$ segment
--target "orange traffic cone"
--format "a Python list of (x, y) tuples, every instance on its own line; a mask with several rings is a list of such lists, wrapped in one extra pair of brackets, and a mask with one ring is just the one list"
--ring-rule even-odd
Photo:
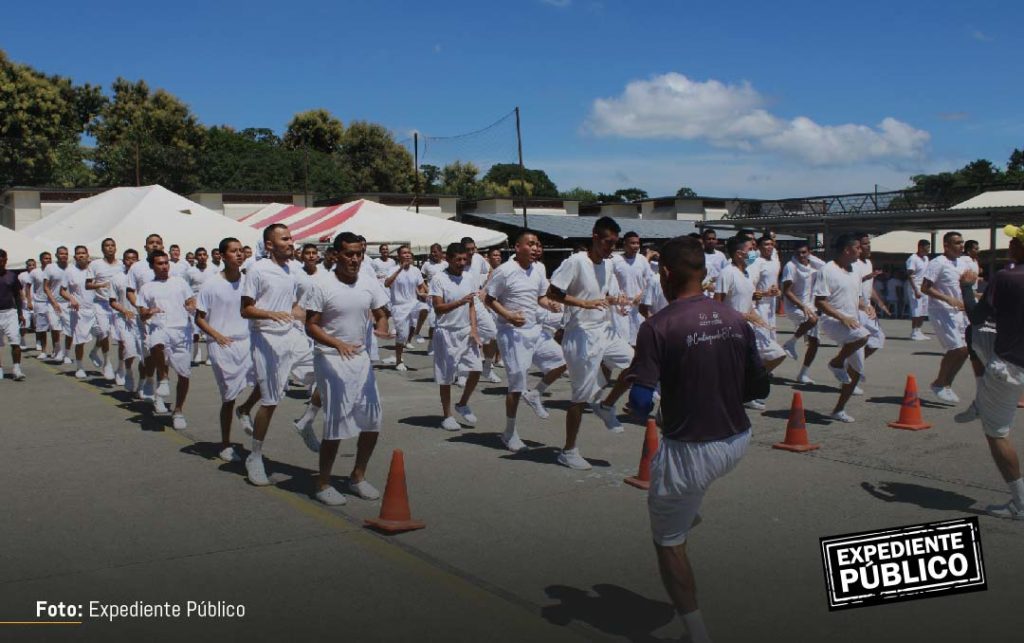
[(650, 483), (650, 463), (659, 445), (658, 431), (655, 418), (648, 418), (646, 428), (641, 457), (637, 475), (634, 477), (628, 477), (624, 479), (626, 483), (634, 487), (645, 490), (649, 489)]
[(914, 375), (910, 374), (907, 378), (905, 392), (900, 411), (899, 417), (897, 421), (888, 423), (888, 427), (909, 430), (917, 430), (930, 429), (932, 425), (923, 421), (921, 411), (916, 379)]
[(399, 449), (394, 449), (379, 518), (374, 519), (364, 519), (364, 526), (373, 528), (388, 533), (396, 533), (425, 528), (425, 522), (410, 519), (411, 515), (407, 493), (403, 452)]
[(784, 442), (773, 444), (772, 448), (796, 452), (804, 452), (819, 449), (821, 444), (809, 444), (805, 421), (805, 416), (801, 392), (794, 392)]

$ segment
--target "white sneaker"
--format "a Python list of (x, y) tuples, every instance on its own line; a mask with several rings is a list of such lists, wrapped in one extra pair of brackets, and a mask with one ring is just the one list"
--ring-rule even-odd
[(1012, 499), (1004, 505), (991, 505), (986, 508), (986, 512), (992, 516), (1006, 519), (1019, 520), (1024, 520), (1024, 508), (1019, 507)]
[(326, 505), (331, 506), (339, 506), (347, 504), (347, 500), (343, 494), (338, 491), (332, 486), (329, 486), (316, 492), (315, 496), (317, 500)]
[(40, 343), (36, 343), (35, 346), (35, 351), (40, 352), (44, 349)]
[(256, 486), (266, 486), (271, 483), (266, 474), (262, 457), (251, 454), (245, 459), (245, 464), (247, 472), (247, 477), (250, 483)]
[(300, 424), (297, 420), (293, 425), (309, 450), (315, 453), (319, 452), (320, 447), (320, 443), (316, 436), (315, 430), (313, 429), (312, 422), (308, 422), (304, 424)]
[(120, 371), (115, 372), (114, 377), (114, 381), (115, 385), (124, 387), (126, 383), (126, 375), (124, 371), (118, 370)]
[(168, 408), (162, 399), (158, 396), (154, 396), (153, 400), (153, 410), (154, 414), (160, 415), (164, 415), (169, 412)]
[(80, 380), (84, 380), (88, 378), (86, 371), (80, 368), (76, 370), (75, 374), (75, 378)]
[[(13, 370), (12, 376), (14, 381), (21, 381), (25, 380), (25, 376), (22, 371), (19, 364), (15, 364)], [(2, 370), (0, 370), (0, 373), (2, 373)], [(0, 379), (2, 379), (2, 376), (0, 376)]]
[(412, 349), (416, 346), (412, 340), (408, 340), (404, 346), (405, 349)]
[(394, 370), (401, 372), (407, 372), (408, 368), (404, 362), (401, 362), (396, 364)]
[(154, 387), (152, 378), (147, 378), (143, 383), (139, 393), (141, 393), (140, 397), (145, 400), (152, 400), (154, 397)]
[(526, 450), (528, 448), (518, 436), (517, 432), (513, 432), (512, 436), (508, 437), (502, 433), (501, 437), (501, 441), (508, 450), (515, 452)]
[(391, 356), (393, 357), (388, 357), (381, 360), (380, 363), (383, 365), (395, 365), (397, 361), (395, 356)]
[(575, 470), (589, 470), (593, 467), (580, 455), (578, 447), (570, 450), (564, 450), (558, 455), (557, 459), (558, 463)]
[(427, 356), (433, 356), (434, 354), (434, 350), (432, 346), (429, 349), (428, 347)]
[(930, 338), (922, 331), (916, 331), (911, 334), (910, 339), (914, 341), (926, 341)]
[(103, 377), (108, 381), (115, 381), (117, 384), (117, 376), (111, 364), (107, 363), (103, 368)]
[(454, 417), (449, 416), (444, 418), (441, 424), (441, 428), (448, 431), (458, 431), (462, 429), (458, 422)]
[(816, 383), (805, 371), (801, 371), (798, 376), (797, 381), (799, 384), (812, 385)]
[(853, 417), (848, 414), (845, 410), (843, 410), (832, 414), (830, 417), (834, 420), (840, 422), (847, 423), (851, 423), (855, 421)]
[(546, 419), (549, 417), (549, 413), (544, 406), (539, 392), (531, 389), (522, 394), (522, 400), (532, 409), (539, 418)]
[(3, 380), (5, 375), (3, 370), (4, 369), (0, 368), (0, 381), (2, 381)]
[(950, 387), (940, 387), (932, 385), (930, 388), (934, 395), (943, 402), (954, 404), (961, 402), (958, 397)]
[(52, 357), (52, 361), (59, 363), (63, 363), (66, 357), (63, 351), (55, 352)]
[(233, 446), (229, 446), (224, 449), (220, 451), (218, 455), (220, 459), (226, 462), (237, 462), (241, 460), (240, 456), (236, 450)]
[(457, 378), (456, 385), (460, 388), (464, 388), (466, 384), (467, 379), (466, 376), (460, 376)]
[(90, 352), (88, 356), (92, 364), (97, 368), (103, 368), (103, 362), (100, 351), (98, 347), (94, 347)]
[(762, 411), (766, 410), (766, 405), (762, 402), (758, 400), (750, 400), (752, 401), (745, 402), (744, 405), (745, 408), (758, 411)]
[(36, 355), (36, 359), (42, 361), (50, 361), (51, 358), (49, 354), (41, 352)]
[(212, 361), (208, 356), (204, 363), (209, 366), (212, 366)]
[(175, 413), (172, 417), (172, 425), (175, 430), (183, 430), (187, 428), (187, 423), (186, 419), (184, 415), (180, 413)]
[(253, 435), (254, 429), (251, 417), (247, 413), (242, 412), (240, 408), (235, 408), (234, 413), (246, 435), (251, 436)]
[(422, 345), (422, 344), (426, 343), (426, 341), (423, 337), (419, 336), (418, 335), (415, 339), (415, 343), (418, 344)]
[(852, 395), (857, 396), (862, 396), (864, 393), (863, 389), (859, 386), (855, 386), (852, 392)]
[(828, 368), (835, 378), (842, 384), (847, 384), (852, 381), (848, 372), (844, 367), (834, 367), (828, 364)]
[(482, 378), (483, 379), (490, 383), (497, 384), (503, 383), (502, 382), (501, 378), (492, 370), (487, 376)]
[(468, 405), (464, 405), (454, 404), (454, 412), (461, 417), (464, 423), (472, 427), (476, 425), (478, 419)]
[(354, 495), (365, 500), (375, 500), (379, 499), (381, 494), (374, 486), (364, 479), (357, 483), (349, 481), (348, 486), (348, 490)]
[(602, 420), (608, 430), (613, 433), (621, 433), (625, 430), (617, 418), (615, 408), (610, 406), (607, 406), (602, 403), (591, 403), (591, 411)]
[(796, 340), (792, 339), (783, 344), (783, 348), (789, 357), (794, 360), (798, 360), (798, 355), (796, 347)]
[(156, 388), (156, 394), (167, 398), (170, 394), (169, 380), (165, 379), (164, 380), (160, 380)]
[(976, 420), (979, 416), (978, 410), (975, 402), (972, 402), (967, 409), (955, 415), (954, 418), (955, 422), (960, 423), (968, 423)]
[(70, 357), (66, 355), (61, 359), (61, 363), (64, 365), (70, 365), (73, 363)]
[(503, 369), (505, 368), (503, 361), (499, 360), (492, 362), (492, 368), (496, 368)]

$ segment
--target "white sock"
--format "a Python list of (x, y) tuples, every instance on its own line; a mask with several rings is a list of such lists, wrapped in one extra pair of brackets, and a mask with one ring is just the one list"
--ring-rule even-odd
[(680, 615), (687, 628), (690, 638), (693, 643), (710, 643), (711, 639), (708, 633), (701, 614), (699, 610)]
[(492, 369), (492, 362), (488, 359), (484, 359), (482, 363), (482, 376), (485, 378), (489, 377)]
[(262, 443), (263, 441), (253, 438), (252, 441), (251, 451), (252, 455), (256, 458), (262, 458)]
[(506, 439), (510, 439), (516, 432), (516, 418), (506, 418), (506, 426), (504, 434)]
[(538, 394), (543, 394), (547, 389), (549, 385), (543, 381), (540, 381), (534, 388), (535, 392), (536, 390)]
[(76, 365), (77, 369), (82, 370), (84, 370), (82, 360), (76, 360)]
[(1024, 478), (1019, 478), (1008, 483), (1008, 486), (1015, 502), (1018, 507), (1024, 507)]

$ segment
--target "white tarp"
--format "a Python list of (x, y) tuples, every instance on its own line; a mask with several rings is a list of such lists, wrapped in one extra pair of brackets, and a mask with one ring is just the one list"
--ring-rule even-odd
[(40, 253), (49, 250), (52, 254), (53, 249), (19, 232), (14, 231), (4, 226), (0, 226), (0, 248), (6, 251), (8, 255), (7, 268), (16, 270), (24, 268), (26, 260), (31, 258), (37, 260)]
[(93, 256), (100, 256), (102, 240), (108, 236), (114, 239), (120, 252), (132, 247), (142, 253), (146, 236), (152, 233), (161, 234), (166, 248), (175, 243), (181, 247), (182, 255), (200, 246), (208, 248), (215, 247), (224, 237), (236, 237), (246, 245), (255, 246), (259, 238), (257, 231), (157, 185), (114, 188), (98, 195), (73, 202), (21, 230), (23, 234), (30, 237), (52, 249), (59, 245), (69, 246), (85, 245)]

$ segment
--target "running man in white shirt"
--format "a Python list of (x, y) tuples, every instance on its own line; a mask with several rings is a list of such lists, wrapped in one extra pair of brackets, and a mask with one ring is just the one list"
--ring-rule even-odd
[(701, 234), (701, 238), (705, 255), (705, 262), (707, 274), (704, 280), (704, 285), (706, 296), (713, 297), (716, 290), (716, 285), (719, 274), (730, 264), (729, 258), (722, 251), (718, 250), (718, 240), (716, 231), (712, 228), (704, 228)]
[(757, 246), (760, 256), (757, 264), (755, 286), (755, 293), (760, 293), (760, 297), (756, 299), (755, 306), (759, 315), (769, 326), (771, 339), (777, 343), (777, 305), (780, 294), (779, 281), (781, 266), (778, 257), (774, 238), (767, 234), (758, 239)]
[[(624, 429), (616, 416), (614, 404), (628, 388), (628, 367), (633, 357), (633, 349), (615, 333), (611, 326), (610, 308), (621, 304), (617, 281), (612, 273), (610, 257), (617, 243), (621, 229), (612, 217), (601, 217), (594, 224), (590, 248), (586, 252), (576, 253), (567, 258), (551, 276), (548, 298), (567, 307), (567, 320), (562, 345), (572, 387), (571, 403), (566, 416), (566, 440), (557, 462), (573, 469), (586, 470), (592, 467), (581, 455), (576, 444), (584, 406), (589, 403), (594, 413), (600, 417), (610, 431), (621, 433)], [(623, 370), (603, 403), (598, 401), (604, 380), (601, 365)]]
[[(59, 332), (55, 335), (49, 323), (50, 315), (48, 295), (45, 289), (45, 270), (52, 261), (52, 254), (45, 251), (39, 254), (39, 265), (28, 274), (31, 281), (33, 304), (33, 325), (36, 335), (36, 344), (38, 352), (36, 358), (40, 360), (48, 360), (58, 352)], [(48, 332), (54, 339), (50, 343), (52, 351), (47, 351)]]
[(430, 298), (435, 315), (435, 330), (432, 341), (435, 380), (439, 386), (439, 392), (443, 415), (441, 428), (451, 431), (460, 430), (460, 422), (452, 415), (451, 388), (462, 372), (468, 374), (461, 397), (454, 410), (468, 426), (476, 426), (477, 418), (469, 406), (469, 400), (478, 383), (482, 366), (480, 352), (482, 342), (477, 332), (477, 316), (473, 303), (477, 295), (475, 278), (465, 273), (469, 260), (468, 250), (460, 243), (451, 243), (446, 252), (446, 269), (432, 276), (429, 290)]
[(483, 356), (481, 377), (484, 381), (497, 384), (501, 383), (501, 379), (492, 369), (497, 357), (497, 328), (494, 316), (484, 303), (486, 299), (486, 287), (491, 271), (489, 263), (482, 255), (477, 252), (477, 243), (469, 236), (461, 238), (461, 242), (467, 249), (470, 259), (470, 263), (464, 272), (476, 278), (476, 286), (479, 294), (477, 301), (473, 303), (477, 313), (477, 329), (483, 344)]
[[(448, 265), (445, 259), (446, 254), (440, 243), (433, 243), (430, 248), (430, 253), (428, 261), (423, 264), (421, 271), (424, 277), (429, 292), (431, 282), (436, 275), (447, 269)], [(428, 296), (428, 315), (427, 319), (428, 331), (428, 356), (433, 356), (433, 346), (432, 342), (434, 334), (434, 329), (436, 325), (436, 313), (432, 306), (432, 296)]]
[[(71, 364), (70, 354), (73, 336), (70, 319), (70, 309), (66, 300), (61, 293), (66, 284), (66, 276), (65, 272), (68, 266), (69, 253), (67, 247), (61, 246), (55, 250), (56, 261), (47, 265), (44, 274), (44, 288), (49, 304), (49, 324), (54, 347), (53, 361), (67, 365)], [(63, 334), (63, 341), (59, 338)]]
[(96, 322), (100, 335), (96, 347), (90, 355), (92, 359), (98, 350), (102, 353), (99, 360), (93, 359), (93, 364), (102, 369), (104, 378), (113, 381), (119, 386), (124, 384), (125, 373), (119, 369), (116, 373), (110, 358), (110, 339), (113, 334), (113, 322), (115, 314), (109, 303), (112, 296), (111, 283), (115, 275), (123, 274), (123, 264), (117, 257), (116, 242), (111, 238), (105, 238), (101, 244), (102, 257), (89, 262), (87, 273), (86, 288), (93, 293)]
[(924, 273), (921, 291), (929, 300), (928, 314), (937, 338), (945, 353), (941, 361), (939, 371), (931, 386), (932, 393), (944, 402), (955, 404), (960, 400), (951, 387), (956, 376), (969, 356), (965, 335), (967, 322), (961, 287), (961, 279), (976, 279), (976, 274), (965, 274), (965, 266), (958, 261), (962, 254), (964, 242), (960, 233), (951, 231), (943, 235), (943, 254), (931, 260)]
[(317, 383), (325, 402), (325, 422), (323, 439), (320, 445), (316, 498), (326, 505), (345, 505), (345, 497), (331, 485), (331, 472), (341, 440), (358, 436), (355, 463), (348, 480), (348, 491), (364, 499), (375, 500), (381, 495), (365, 478), (366, 469), (378, 439), (382, 418), (382, 410), (372, 365), (364, 344), (367, 317), (372, 315), (379, 335), (387, 337), (387, 319), (383, 311), (388, 299), (375, 280), (359, 276), (363, 256), (363, 246), (358, 237), (351, 232), (342, 232), (335, 238), (333, 246), (338, 250), (338, 259), (333, 275), (317, 281), (302, 303), (306, 311), (306, 330), (315, 343), (315, 368)]
[[(183, 277), (197, 296), (202, 287), (209, 278), (218, 274), (219, 270), (209, 263), (209, 254), (205, 247), (199, 247), (192, 253), (193, 259)], [(193, 363), (210, 363), (208, 356), (209, 352), (207, 349), (207, 358), (203, 358), (201, 347), (202, 339), (197, 324), (195, 336), (193, 338)]]
[(809, 375), (810, 367), (816, 356), (819, 347), (818, 316), (815, 306), (813, 287), (819, 271), (813, 266), (811, 260), (812, 256), (808, 242), (800, 242), (796, 249), (796, 253), (786, 264), (782, 273), (783, 308), (787, 316), (796, 328), (793, 337), (782, 346), (788, 355), (794, 359), (798, 359), (796, 344), (802, 336), (806, 338), (806, 350), (797, 381), (802, 384), (815, 384)]
[[(257, 486), (269, 485), (262, 456), (262, 449), (274, 412), (284, 395), (290, 373), (305, 384), (311, 384), (313, 377), (311, 340), (293, 322), (304, 314), (297, 304), (298, 281), (288, 265), (293, 252), (289, 228), (282, 224), (272, 224), (264, 229), (263, 236), (265, 258), (256, 262), (246, 274), (241, 297), (241, 315), (250, 321), (252, 350), (256, 376), (261, 395), (260, 406), (255, 418), (251, 452), (245, 461), (249, 482)], [(299, 433), (309, 449), (316, 452), (320, 446), (310, 423)]]
[[(252, 358), (249, 325), (240, 313), (243, 276), (239, 269), (244, 259), (241, 241), (230, 237), (222, 240), (218, 249), (224, 264), (224, 270), (215, 272), (202, 285), (197, 296), (196, 313), (196, 325), (209, 337), (208, 352), (214, 376), (222, 402), (219, 414), (222, 448), (218, 457), (227, 462), (236, 462), (242, 459), (230, 438), (233, 413), (237, 416), (245, 432), (251, 436), (253, 428), (249, 413), (259, 399), (259, 389), (255, 385), (255, 372)], [(235, 403), (247, 387), (253, 387), (246, 401), (235, 410)]]
[[(192, 318), (196, 301), (191, 289), (183, 279), (170, 275), (171, 267), (168, 255), (162, 251), (158, 250), (150, 254), (154, 278), (142, 286), (137, 293), (140, 317), (146, 322), (146, 343), (155, 368), (158, 372), (171, 367), (178, 375), (172, 419), (173, 429), (180, 430), (187, 428), (187, 422), (182, 410), (189, 390), (191, 368)], [(166, 413), (166, 407), (158, 390), (154, 395), (154, 412), (158, 414)]]
[(922, 327), (929, 310), (929, 304), (927, 294), (921, 291), (925, 272), (929, 263), (930, 241), (923, 239), (918, 242), (916, 253), (909, 256), (905, 265), (907, 273), (908, 300), (911, 308), (910, 314), (912, 323), (911, 340), (921, 341), (929, 339)]
[[(886, 336), (879, 323), (879, 309), (888, 315), (890, 311), (874, 287), (875, 278), (882, 273), (874, 269), (871, 259), (871, 236), (866, 233), (856, 233), (860, 246), (860, 257), (854, 264), (854, 269), (861, 277), (861, 289), (859, 319), (860, 323), (869, 333), (869, 339), (864, 348), (865, 360), (884, 345)], [(863, 392), (856, 386), (853, 394), (858, 395)]]
[(61, 295), (67, 300), (71, 313), (71, 322), (76, 368), (75, 378), (86, 379), (87, 375), (84, 365), (84, 347), (89, 341), (96, 340), (96, 344), (90, 354), (90, 361), (98, 368), (103, 365), (99, 355), (99, 341), (102, 336), (96, 317), (97, 313), (93, 293), (86, 288), (89, 275), (89, 252), (84, 245), (75, 246), (74, 263), (65, 270), (66, 280), (65, 285), (61, 290)]
[[(150, 358), (146, 335), (147, 325), (141, 316), (137, 316), (136, 320), (139, 343), (142, 353), (139, 370), (141, 386), (140, 397), (147, 400), (153, 399), (156, 392), (165, 397), (170, 395), (168, 379), (169, 371), (165, 365), (164, 370), (157, 372), (154, 368), (154, 361)], [(159, 234), (151, 233), (145, 239), (145, 249), (146, 259), (134, 263), (127, 274), (127, 288), (126, 295), (131, 304), (138, 309), (138, 303), (137, 294), (141, 287), (155, 278), (155, 274), (151, 265), (150, 256), (155, 251), (163, 251), (163, 240)], [(155, 378), (160, 383), (154, 383)]]
[(392, 271), (384, 281), (384, 286), (390, 290), (391, 307), (390, 308), (395, 330), (395, 371), (408, 371), (403, 361), (403, 352), (410, 339), (413, 329), (413, 323), (419, 310), (420, 296), (425, 296), (427, 292), (422, 273), (413, 263), (413, 256), (409, 246), (403, 245), (398, 248), (398, 267)]
[(18, 275), (19, 284), (21, 289), (22, 307), (24, 318), (24, 322), (21, 327), (22, 343), (23, 350), (31, 350), (34, 346), (37, 350), (41, 350), (41, 346), (33, 343), (34, 328), (33, 325), (33, 294), (31, 273), (36, 269), (37, 263), (35, 259), (26, 259), (26, 269)]
[(122, 271), (110, 277), (109, 291), (110, 295), (109, 304), (114, 314), (111, 333), (118, 344), (118, 373), (122, 374), (123, 379), (121, 383), (129, 393), (138, 394), (142, 381), (135, 376), (134, 361), (143, 354), (136, 318), (137, 310), (127, 297), (128, 283), (127, 273), (139, 259), (138, 253), (133, 249), (126, 249), (122, 255)]
[(864, 348), (869, 338), (869, 332), (861, 325), (859, 314), (861, 307), (861, 274), (853, 267), (860, 255), (860, 243), (855, 234), (841, 234), (835, 241), (836, 259), (825, 265), (816, 281), (814, 290), (816, 305), (823, 314), (818, 320), (823, 332), (840, 346), (840, 351), (829, 363), (829, 369), (841, 384), (840, 396), (831, 416), (834, 420), (849, 423), (855, 420), (844, 410), (864, 370)]
[(630, 231), (623, 236), (623, 247), (624, 253), (613, 260), (613, 270), (621, 292), (628, 300), (627, 315), (613, 315), (613, 320), (617, 331), (631, 346), (635, 345), (637, 332), (643, 320), (639, 308), (651, 276), (650, 266), (646, 258), (639, 254), (641, 243), (640, 236), (636, 232)]

